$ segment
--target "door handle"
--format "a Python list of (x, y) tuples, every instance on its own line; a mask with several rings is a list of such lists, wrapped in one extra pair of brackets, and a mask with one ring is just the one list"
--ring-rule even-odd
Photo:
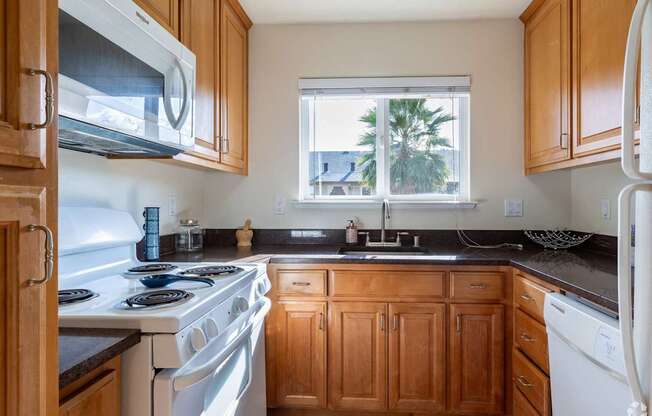
[(320, 313), (319, 324), (319, 330), (324, 330), (324, 314), (322, 313)]
[(534, 342), (536, 339), (532, 337), (526, 333), (521, 333), (520, 338), (522, 340), (526, 342)]
[(221, 146), (220, 145), (221, 153), (223, 154), (228, 154), (230, 149), (229, 148), (229, 141), (228, 137), (222, 137), (220, 138)]
[(568, 133), (561, 133), (560, 136), (560, 145), (561, 149), (568, 149)]
[(47, 71), (39, 69), (28, 69), (27, 74), (31, 76), (43, 76), (45, 79), (45, 111), (46, 117), (44, 122), (40, 123), (28, 123), (27, 127), (30, 130), (43, 129), (48, 127), (52, 122), (54, 115), (54, 103), (53, 80), (52, 76)]
[(51, 279), (54, 268), (54, 252), (53, 233), (46, 225), (31, 224), (26, 227), (29, 232), (38, 231), (43, 231), (46, 237), (45, 242), (45, 248), (44, 267), (45, 271), (44, 277), (40, 279), (34, 278), (27, 281), (29, 285), (39, 285), (47, 283)]
[(530, 388), (535, 386), (531, 383), (524, 377), (522, 376), (517, 376), (516, 380), (524, 387)]
[(456, 317), (456, 331), (459, 335), (461, 332), (462, 328), (461, 319), (461, 315), (458, 314)]
[(382, 313), (380, 316), (380, 327), (381, 331), (384, 331), (385, 329), (385, 313)]
[(398, 330), (399, 326), (399, 318), (398, 314), (394, 314), (393, 317), (393, 330), (396, 331)]

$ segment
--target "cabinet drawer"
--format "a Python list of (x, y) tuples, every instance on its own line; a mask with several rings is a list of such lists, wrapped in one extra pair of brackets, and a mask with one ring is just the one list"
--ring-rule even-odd
[(515, 313), (515, 342), (518, 348), (536, 364), (547, 373), (549, 373), (548, 360), (548, 351), (547, 336), (545, 326), (541, 324), (521, 311), (517, 309)]
[(513, 391), (513, 412), (514, 416), (539, 416), (539, 414), (534, 407), (530, 404), (526, 398), (514, 384)]
[(550, 291), (530, 281), (521, 275), (517, 275), (514, 284), (514, 301), (516, 305), (540, 322), (544, 323), (543, 313), (545, 294)]
[(514, 350), (513, 355), (513, 380), (516, 387), (527, 399), (538, 412), (544, 416), (550, 415), (550, 385), (549, 378), (533, 364), (519, 350)]
[(423, 298), (444, 297), (445, 272), (413, 271), (360, 271), (332, 270), (329, 282), (329, 291), (331, 296), (354, 297), (404, 297)]
[(277, 273), (278, 278), (277, 287), (277, 291), (279, 295), (292, 295), (315, 296), (326, 296), (326, 282), (327, 270), (284, 270)]
[(472, 300), (501, 300), (503, 297), (503, 288), (504, 282), (503, 277), (503, 273), (497, 272), (451, 272), (451, 297), (457, 300), (461, 299)]

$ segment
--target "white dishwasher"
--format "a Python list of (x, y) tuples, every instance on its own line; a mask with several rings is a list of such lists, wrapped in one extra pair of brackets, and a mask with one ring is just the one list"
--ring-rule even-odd
[(564, 295), (555, 293), (546, 295), (544, 313), (548, 338), (553, 416), (624, 416), (631, 401), (631, 394), (625, 378), (624, 360), (617, 320)]

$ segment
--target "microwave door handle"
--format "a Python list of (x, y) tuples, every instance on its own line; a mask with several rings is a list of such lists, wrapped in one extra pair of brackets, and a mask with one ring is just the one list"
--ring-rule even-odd
[(629, 177), (633, 179), (643, 179), (652, 180), (652, 174), (641, 172), (639, 167), (636, 166), (634, 146), (635, 98), (638, 62), (641, 43), (641, 36), (642, 24), (645, 13), (648, 6), (649, 0), (639, 0), (634, 10), (628, 35), (626, 49), (623, 82), (622, 121), (622, 134), (621, 163), (624, 173)]
[(652, 192), (652, 184), (640, 183), (627, 186), (621, 192), (619, 196), (618, 235), (618, 279), (619, 323), (625, 364), (626, 376), (632, 395), (632, 402), (630, 406), (632, 410), (644, 403), (644, 397), (636, 364), (635, 350), (633, 340), (632, 305), (632, 270), (630, 262), (631, 244), (632, 240), (631, 231), (631, 212), (630, 208), (632, 197), (637, 191), (645, 191)]
[(173, 382), (174, 391), (180, 392), (204, 380), (212, 375), (217, 368), (245, 341), (249, 342), (253, 331), (253, 327), (257, 325), (267, 314), (271, 307), (271, 301), (267, 298), (263, 297), (256, 303), (254, 308), (255, 312), (249, 317), (253, 316), (245, 329), (223, 350), (207, 363), (201, 367), (194, 370), (188, 373), (175, 378)]
[(171, 96), (172, 83), (169, 77), (166, 77), (164, 96), (164, 107), (167, 119), (172, 127), (177, 131), (187, 117), (189, 110), (189, 89), (187, 77), (179, 61), (175, 60), (174, 62), (176, 67), (180, 74), (182, 83), (182, 105), (178, 117), (175, 117), (174, 111), (172, 107), (172, 94)]

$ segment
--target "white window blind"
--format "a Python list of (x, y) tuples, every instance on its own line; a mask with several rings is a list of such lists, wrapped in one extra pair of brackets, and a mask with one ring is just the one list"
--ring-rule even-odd
[(396, 77), (362, 78), (304, 78), (299, 80), (299, 89), (301, 97), (332, 96), (388, 95), (395, 96), (415, 94), (469, 93), (471, 86), (471, 76), (437, 76), (435, 77)]

